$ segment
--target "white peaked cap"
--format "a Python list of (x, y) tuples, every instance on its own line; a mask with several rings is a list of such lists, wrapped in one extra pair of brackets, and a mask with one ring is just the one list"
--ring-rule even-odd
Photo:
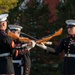
[(73, 25), (74, 27), (75, 23), (75, 20), (66, 20), (66, 23), (69, 27), (69, 25)]
[(1, 14), (0, 17), (0, 22), (5, 21), (7, 20), (8, 14)]
[(8, 25), (9, 29), (11, 30), (12, 29), (19, 30), (19, 31), (24, 27), (17, 25)]

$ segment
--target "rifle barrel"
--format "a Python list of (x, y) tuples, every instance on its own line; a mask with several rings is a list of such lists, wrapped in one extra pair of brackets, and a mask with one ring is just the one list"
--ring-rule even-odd
[(25, 33), (21, 32), (21, 34), (26, 36), (30, 38), (31, 39), (36, 40), (34, 41), (38, 40), (32, 36), (29, 35)]

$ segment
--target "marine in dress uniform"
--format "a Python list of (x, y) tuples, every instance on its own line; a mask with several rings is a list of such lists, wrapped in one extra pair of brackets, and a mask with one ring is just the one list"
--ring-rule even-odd
[(50, 47), (48, 47), (43, 44), (40, 45), (39, 43), (38, 46), (53, 53), (57, 55), (63, 51), (64, 49), (65, 53), (64, 58), (63, 67), (62, 74), (65, 75), (75, 75), (75, 20), (66, 20), (67, 28), (67, 32), (68, 30), (69, 37), (65, 38), (60, 42), (59, 46), (58, 46), (54, 49)]
[[(15, 70), (16, 75), (29, 75), (30, 73), (31, 64), (30, 55), (30, 49), (34, 47), (36, 45), (32, 46), (33, 43), (36, 43), (34, 42), (32, 42), (32, 45), (31, 43), (29, 47), (27, 46), (28, 44), (24, 42), (21, 42), (17, 40), (15, 40), (16, 46), (21, 46), (25, 45), (25, 47), (20, 50), (18, 56), (16, 58), (14, 55), (13, 61), (15, 64), (17, 60), (18, 61), (20, 62), (20, 61), (22, 62), (18, 65), (14, 64)], [(11, 31), (15, 33), (15, 35), (18, 35), (16, 36), (20, 37), (20, 33), (22, 28), (22, 26), (16, 25), (8, 25), (8, 26), (10, 30)], [(21, 72), (19, 68), (21, 67)], [(19, 73), (20, 72), (22, 73)]]
[(5, 31), (7, 27), (7, 20), (8, 14), (1, 14), (0, 17), (0, 75), (14, 75), (14, 69), (11, 57), (13, 49), (15, 46), (14, 47), (14, 42), (11, 37), (8, 36)]

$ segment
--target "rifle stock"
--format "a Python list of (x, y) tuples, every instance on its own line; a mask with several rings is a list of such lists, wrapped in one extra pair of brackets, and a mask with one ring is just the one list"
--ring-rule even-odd
[(17, 37), (14, 33), (10, 31), (8, 34), (8, 35), (14, 39), (17, 39), (22, 42), (30, 42), (30, 39), (28, 38), (21, 37)]
[(47, 41), (51, 39), (56, 36), (58, 36), (62, 34), (63, 28), (61, 28), (56, 32), (54, 32), (56, 33), (51, 36), (45, 37), (47, 38), (42, 38), (41, 40), (37, 40), (36, 43), (37, 44), (41, 43), (41, 42), (45, 44), (46, 42)]

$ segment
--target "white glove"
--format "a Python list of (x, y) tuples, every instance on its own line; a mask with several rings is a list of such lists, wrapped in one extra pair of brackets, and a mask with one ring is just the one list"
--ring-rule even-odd
[(27, 47), (28, 51), (29, 50), (35, 47), (36, 43), (34, 40), (31, 40), (30, 46), (29, 44)]
[(22, 48), (27, 46), (26, 42), (25, 44), (22, 44), (21, 46)]
[(34, 48), (36, 44), (37, 43), (33, 40), (31, 40), (32, 48)]
[(41, 44), (37, 44), (37, 46), (43, 49), (53, 53), (55, 52), (55, 49), (52, 48), (44, 45), (42, 42)]
[(46, 41), (46, 45), (52, 45), (52, 42), (48, 41), (47, 43)]
[(42, 42), (41, 44), (37, 44), (37, 46), (41, 48), (46, 50), (47, 49), (47, 45), (46, 47)]

